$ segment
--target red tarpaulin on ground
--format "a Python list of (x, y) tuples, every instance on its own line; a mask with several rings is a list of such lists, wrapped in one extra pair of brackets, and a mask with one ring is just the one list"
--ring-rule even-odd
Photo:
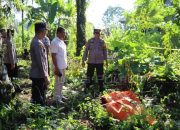
[[(102, 103), (105, 104), (107, 112), (111, 114), (113, 117), (122, 121), (127, 119), (130, 115), (139, 114), (141, 114), (142, 113), (144, 108), (143, 107), (140, 100), (134, 92), (130, 91), (114, 91), (116, 92), (112, 92), (106, 95), (102, 96)], [(148, 122), (149, 124), (153, 124), (154, 120), (153, 118), (153, 123), (149, 118)]]

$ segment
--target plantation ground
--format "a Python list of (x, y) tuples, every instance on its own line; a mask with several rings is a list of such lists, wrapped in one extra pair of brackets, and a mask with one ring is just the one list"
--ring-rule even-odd
[[(78, 62), (78, 59), (72, 59), (68, 61), (72, 64), (67, 71), (67, 81), (63, 90), (64, 95), (68, 98), (65, 104), (58, 105), (54, 102), (52, 97), (53, 93), (53, 86), (54, 82), (52, 74), (51, 77), (51, 83), (47, 92), (47, 106), (43, 107), (38, 105), (34, 105), (30, 103), (31, 91), (31, 82), (28, 78), (29, 68), (29, 61), (22, 60), (18, 63), (21, 65), (19, 76), (15, 81), (16, 84), (19, 84), (22, 90), (19, 94), (16, 91), (16, 95), (11, 102), (7, 105), (1, 105), (1, 112), (0, 110), (1, 118), (0, 123), (2, 129), (75, 129), (73, 130), (81, 129), (85, 130), (86, 129), (106, 130), (113, 129), (111, 130), (120, 129), (124, 130), (127, 129), (164, 129), (168, 130), (170, 129), (174, 130), (178, 129), (179, 115), (179, 82), (165, 81), (159, 77), (150, 77), (146, 80), (137, 76), (133, 77), (134, 82), (130, 81), (131, 80), (124, 82), (125, 78), (121, 81), (117, 82), (108, 82), (109, 78), (113, 78), (115, 71), (111, 70), (112, 63), (105, 71), (106, 72), (105, 77), (106, 82), (105, 85), (106, 88), (104, 92), (99, 92), (96, 83), (85, 93), (84, 88), (85, 69), (80, 67), (80, 62)], [(101, 97), (102, 95), (112, 91), (117, 91), (126, 90), (130, 89), (137, 93), (142, 102), (146, 109), (147, 113), (151, 115), (157, 119), (157, 123), (153, 125), (149, 125), (144, 119), (143, 115), (136, 116), (132, 116), (125, 121), (121, 122), (111, 117), (111, 115), (107, 113), (105, 109), (101, 103)], [(140, 79), (140, 83), (145, 86), (137, 89), (137, 83)], [(120, 72), (124, 72), (119, 67)]]

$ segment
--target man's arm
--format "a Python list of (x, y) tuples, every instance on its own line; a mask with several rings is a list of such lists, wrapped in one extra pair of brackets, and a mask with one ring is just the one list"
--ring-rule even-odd
[(54, 73), (55, 75), (59, 75), (60, 73), (57, 62), (59, 62), (57, 60), (57, 56), (56, 58), (58, 51), (58, 47), (55, 41), (51, 41), (53, 42), (50, 44), (50, 49), (52, 60), (54, 67)]
[(89, 48), (89, 44), (88, 41), (85, 45), (85, 47), (82, 59), (82, 66), (84, 67), (85, 66), (85, 62), (87, 59)]
[(13, 45), (11, 44), (14, 44), (10, 41), (8, 41), (7, 46), (9, 57), (11, 64), (11, 69), (14, 69), (15, 67), (15, 58), (13, 49)]
[(57, 53), (51, 53), (52, 59), (52, 60), (54, 67), (55, 70), (54, 71), (55, 75), (59, 75), (60, 72), (59, 71), (57, 63), (56, 54)]
[(104, 41), (103, 50), (104, 59), (106, 62), (106, 66), (108, 67), (107, 54), (107, 47)]
[(43, 73), (44, 77), (48, 77), (48, 73), (46, 69), (46, 66), (44, 64), (45, 60), (44, 62), (44, 55), (46, 55), (46, 53), (44, 53), (43, 43), (39, 43), (39, 41), (36, 45), (35, 43), (33, 49), (34, 47), (34, 54), (35, 52), (37, 66), (41, 71)]

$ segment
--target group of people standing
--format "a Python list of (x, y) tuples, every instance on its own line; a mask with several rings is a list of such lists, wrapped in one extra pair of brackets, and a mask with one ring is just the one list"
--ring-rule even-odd
[[(62, 27), (58, 27), (56, 31), (56, 35), (54, 39), (53, 39), (50, 44), (50, 40), (48, 44), (44, 43), (46, 37), (46, 33), (47, 29), (45, 23), (40, 22), (35, 24), (35, 35), (33, 39), (32, 40), (30, 50), (31, 58), (32, 62), (30, 72), (30, 78), (32, 81), (32, 102), (44, 105), (45, 103), (45, 94), (47, 87), (49, 83), (48, 64), (48, 55), (47, 51), (50, 50), (52, 62), (52, 66), (55, 78), (54, 90), (55, 92), (54, 97), (55, 101), (59, 103), (63, 103), (63, 99), (67, 99), (62, 95), (62, 90), (65, 80), (65, 71), (67, 67), (67, 52), (66, 50), (67, 46), (64, 41), (65, 35), (65, 29)], [(106, 66), (108, 66), (107, 57), (107, 50), (106, 45), (103, 39), (100, 38), (100, 34), (101, 30), (99, 29), (94, 29), (94, 37), (88, 40), (87, 44), (86, 42), (84, 53), (82, 59), (82, 65), (84, 68), (86, 59), (87, 61), (87, 77), (86, 88), (89, 88), (92, 83), (92, 79), (94, 72), (95, 68), (97, 73), (99, 88), (100, 86), (100, 91), (103, 91), (104, 87), (103, 86), (103, 75), (104, 61), (106, 61)], [(46, 41), (48, 41), (47, 38)]]
[(49, 82), (49, 77), (48, 56), (49, 49), (50, 51), (52, 59), (54, 75), (55, 75), (55, 87), (54, 85), (55, 91), (55, 99), (58, 103), (63, 102), (62, 88), (65, 80), (65, 70), (67, 67), (67, 59), (66, 44), (64, 43), (65, 33), (65, 29), (62, 27), (58, 27), (56, 31), (56, 37), (51, 41), (51, 45), (49, 40), (46, 36), (47, 28), (45, 23), (41, 22), (35, 24), (35, 35), (31, 42), (30, 49), (31, 61), (32, 61), (31, 65), (30, 74), (30, 78), (32, 81), (32, 93), (31, 102), (37, 104), (45, 105), (45, 97), (46, 91), (50, 81)]
[[(63, 103), (63, 100), (66, 99), (62, 94), (62, 90), (65, 80), (65, 71), (67, 67), (67, 49), (66, 51), (67, 46), (64, 41), (65, 39), (65, 29), (62, 27), (57, 27), (56, 34), (55, 38), (51, 41), (49, 39), (46, 35), (48, 29), (46, 23), (42, 22), (37, 22), (39, 23), (35, 23), (35, 34), (31, 41), (30, 48), (31, 63), (30, 72), (29, 76), (32, 81), (32, 85), (31, 92), (32, 93), (31, 100), (32, 103), (37, 104), (46, 105), (46, 91), (50, 82), (49, 77), (50, 68), (52, 68), (54, 75), (55, 79), (54, 90), (54, 100), (59, 103)], [(104, 89), (103, 84), (103, 75), (104, 61), (106, 61), (106, 66), (108, 66), (107, 57), (107, 51), (106, 46), (104, 40), (100, 38), (100, 34), (101, 30), (99, 29), (94, 29), (94, 37), (88, 40), (88, 41), (85, 45), (84, 53), (82, 57), (82, 64), (83, 68), (87, 59), (87, 77), (86, 88), (89, 88), (92, 83), (92, 78), (94, 74), (95, 68), (97, 74), (99, 87), (101, 92)], [(6, 46), (7, 54), (5, 51), (5, 55), (4, 63), (8, 71), (9, 77), (12, 77), (12, 71), (16, 68), (17, 64), (17, 59), (14, 44), (12, 44), (12, 38), (13, 34), (12, 30), (8, 30), (5, 34), (5, 30), (1, 30), (3, 41), (2, 43), (6, 43), (7, 47)], [(48, 62), (49, 52), (52, 60), (52, 67), (50, 67)]]

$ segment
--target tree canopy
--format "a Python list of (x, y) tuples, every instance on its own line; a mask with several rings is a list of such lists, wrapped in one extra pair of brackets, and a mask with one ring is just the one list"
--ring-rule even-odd
[(124, 9), (120, 7), (112, 7), (110, 6), (105, 12), (102, 19), (105, 26), (107, 28), (113, 25), (114, 26), (121, 27), (122, 23), (125, 22), (124, 11)]

